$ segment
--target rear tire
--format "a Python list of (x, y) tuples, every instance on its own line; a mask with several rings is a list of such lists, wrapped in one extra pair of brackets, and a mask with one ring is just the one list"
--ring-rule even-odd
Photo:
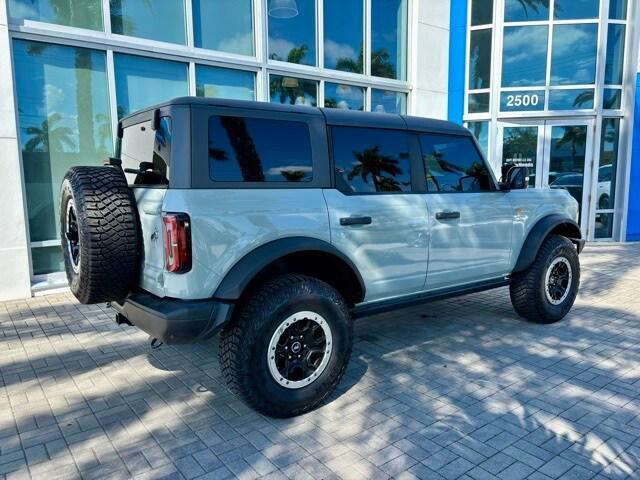
[(534, 323), (549, 324), (561, 320), (570, 310), (574, 303), (578, 292), (580, 279), (580, 266), (578, 254), (574, 246), (568, 238), (558, 235), (549, 235), (542, 244), (534, 262), (525, 272), (514, 274), (510, 286), (510, 295), (513, 307), (519, 315)]
[(308, 276), (289, 274), (271, 280), (254, 292), (235, 320), (221, 332), (219, 351), (221, 369), (231, 390), (238, 395), (252, 408), (266, 415), (274, 417), (289, 417), (299, 415), (315, 408), (334, 390), (345, 372), (351, 354), (353, 339), (352, 321), (344, 299), (336, 290), (324, 282)]
[(104, 167), (73, 167), (65, 174), (61, 190), (60, 223), (61, 239), (66, 275), (72, 292), (81, 303), (88, 304), (120, 300), (126, 297), (137, 275), (139, 258), (139, 223), (135, 199), (121, 169), (104, 165)]

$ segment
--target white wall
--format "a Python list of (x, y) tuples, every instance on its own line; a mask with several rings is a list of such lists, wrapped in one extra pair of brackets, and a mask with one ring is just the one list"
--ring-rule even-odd
[(412, 51), (410, 80), (413, 86), (413, 96), (410, 112), (415, 115), (444, 119), (447, 119), (448, 109), (448, 84), (450, 12), (450, 0), (414, 0), (410, 19), (413, 19), (412, 43)]
[(29, 258), (25, 220), (25, 208), (22, 176), (17, 135), (13, 80), (13, 69), (10, 53), (10, 42), (7, 24), (6, 2), (0, 0), (0, 180), (0, 207), (1, 211), (0, 244), (0, 300), (31, 297)]

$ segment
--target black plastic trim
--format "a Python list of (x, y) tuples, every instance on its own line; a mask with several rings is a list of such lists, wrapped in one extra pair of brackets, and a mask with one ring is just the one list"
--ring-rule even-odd
[(114, 302), (110, 305), (132, 324), (154, 337), (167, 344), (183, 344), (210, 337), (216, 333), (230, 320), (235, 304), (217, 299), (193, 300), (183, 300), (171, 298), (161, 298), (145, 291), (131, 293), (123, 302)]
[(509, 279), (505, 277), (497, 278), (460, 286), (429, 291), (395, 298), (387, 300), (377, 301), (358, 305), (352, 310), (353, 318), (359, 318), (395, 310), (434, 301), (487, 290), (501, 287), (509, 284)]
[(582, 251), (585, 242), (582, 238), (579, 225), (574, 221), (566, 217), (559, 214), (552, 214), (541, 219), (532, 227), (523, 245), (515, 266), (513, 272), (522, 272), (532, 265), (543, 242), (553, 229), (561, 225), (568, 225), (579, 235), (572, 235), (569, 239), (577, 245), (578, 254)]
[(346, 263), (355, 274), (359, 282), (363, 299), (365, 295), (365, 284), (357, 268), (349, 258), (328, 242), (318, 239), (306, 237), (288, 237), (267, 243), (257, 248), (246, 255), (234, 265), (226, 275), (216, 290), (214, 297), (228, 301), (237, 300), (251, 280), (264, 268), (276, 260), (289, 254), (306, 251), (324, 252), (335, 256)]

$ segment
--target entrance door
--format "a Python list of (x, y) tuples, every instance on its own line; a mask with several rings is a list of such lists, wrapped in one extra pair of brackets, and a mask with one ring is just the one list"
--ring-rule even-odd
[(586, 238), (592, 239), (592, 227), (589, 223), (590, 211), (594, 206), (590, 200), (593, 196), (591, 190), (592, 183), (591, 178), (593, 154), (593, 120), (551, 120), (529, 121), (521, 123), (498, 123), (498, 160), (502, 163), (493, 167), (499, 167), (508, 163), (530, 167), (530, 187), (560, 189), (567, 190), (580, 204), (580, 226)]

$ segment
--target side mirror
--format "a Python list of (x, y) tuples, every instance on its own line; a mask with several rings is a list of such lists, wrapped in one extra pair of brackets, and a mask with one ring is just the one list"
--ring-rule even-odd
[(503, 180), (500, 184), (500, 190), (505, 191), (522, 189), (526, 189), (528, 186), (528, 167), (507, 165), (503, 170)]

